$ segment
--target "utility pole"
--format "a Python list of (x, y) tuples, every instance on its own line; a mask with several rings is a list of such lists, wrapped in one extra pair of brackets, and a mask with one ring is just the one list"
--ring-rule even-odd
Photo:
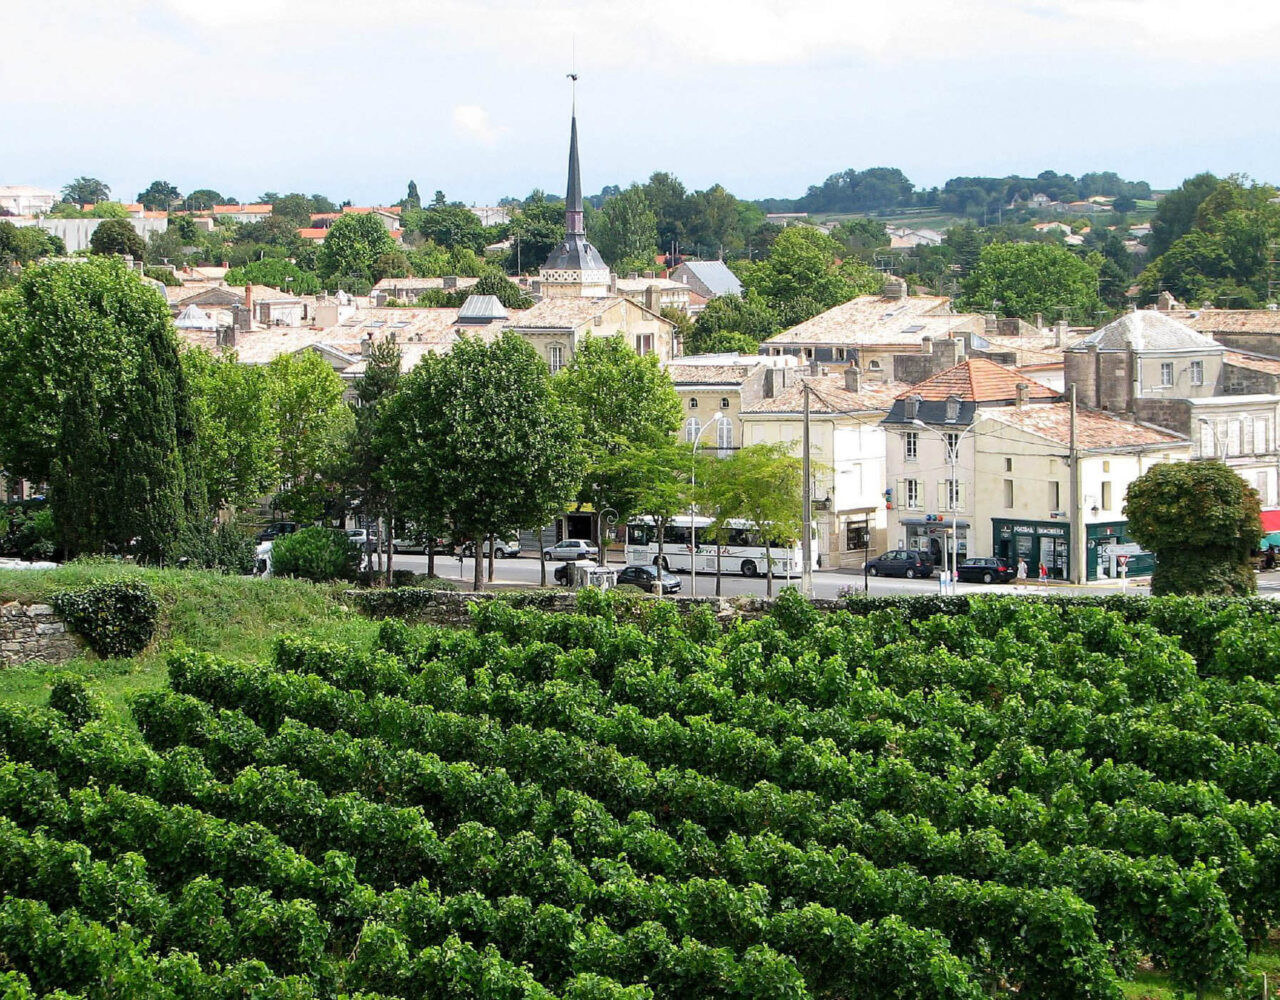
[(802, 551), (801, 590), (804, 597), (811, 597), (813, 592), (811, 572), (812, 558), (812, 510), (811, 455), (810, 388), (807, 381), (803, 381), (802, 466), (803, 483), (802, 500), (802, 532), (801, 547)]
[(1069, 518), (1070, 544), (1070, 577), (1072, 583), (1081, 584), (1085, 582), (1085, 544), (1081, 497), (1081, 480), (1077, 442), (1077, 385), (1073, 382), (1070, 387), (1069, 455), (1068, 459), (1070, 475), (1069, 484), (1070, 499)]

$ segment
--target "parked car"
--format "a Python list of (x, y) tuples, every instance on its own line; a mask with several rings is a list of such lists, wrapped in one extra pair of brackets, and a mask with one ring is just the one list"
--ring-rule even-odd
[(933, 573), (933, 564), (928, 554), (920, 551), (904, 549), (888, 551), (868, 562), (866, 572), (872, 576), (896, 576), (909, 578), (928, 577)]
[(258, 542), (268, 542), (282, 536), (296, 532), (300, 527), (297, 522), (287, 521), (272, 521), (258, 535)]
[(379, 539), (377, 530), (361, 529), (346, 529), (346, 535), (354, 544), (362, 549), (366, 549), (377, 546)]
[(965, 581), (991, 583), (995, 582), (1006, 583), (1016, 576), (1016, 567), (1010, 565), (1004, 560), (992, 557), (973, 557), (967, 559), (958, 566), (956, 573), (958, 580)]
[(543, 558), (549, 560), (573, 560), (585, 558), (595, 559), (598, 555), (598, 547), (589, 541), (581, 539), (565, 539), (543, 550)]
[[(519, 556), (522, 548), (521, 543), (517, 536), (505, 541), (500, 539), (495, 541), (494, 554), (495, 558), (515, 558)], [(467, 541), (462, 545), (461, 554), (465, 557), (470, 557), (475, 554), (475, 541)], [(483, 550), (486, 558), (489, 550), (487, 540)]]
[(438, 554), (452, 554), (455, 548), (450, 540), (441, 538), (429, 539), (424, 535), (423, 537), (392, 538), (392, 548), (395, 553), (416, 554), (426, 554), (429, 540), (432, 550)]
[(641, 564), (628, 566), (619, 572), (617, 579), (618, 585), (629, 584), (651, 593), (658, 592), (663, 594), (679, 592), (681, 588), (681, 580), (669, 571), (659, 571), (657, 566)]
[(573, 560), (562, 563), (553, 570), (553, 579), (555, 583), (563, 585), (568, 585), (571, 579), (570, 575), (578, 565), (596, 566), (594, 561), (584, 557), (580, 560)]

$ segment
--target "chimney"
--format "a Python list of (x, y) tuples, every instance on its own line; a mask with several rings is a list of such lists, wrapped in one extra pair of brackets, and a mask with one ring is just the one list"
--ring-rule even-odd
[(372, 334), (367, 331), (360, 341), (360, 356), (366, 360), (371, 356), (372, 340)]
[(994, 313), (989, 313), (984, 315), (984, 334), (991, 336), (997, 335), (998, 323), (997, 318)]
[(643, 277), (646, 279), (651, 279), (655, 278), (655, 272), (651, 270), (643, 272)]
[(251, 328), (251, 320), (247, 309), (239, 305), (232, 307), (233, 321), (233, 326), (236, 332), (248, 332)]
[(844, 369), (844, 380), (846, 390), (853, 393), (859, 393), (861, 385), (861, 370), (855, 365), (850, 365)]
[(234, 324), (229, 327), (222, 327), (217, 330), (215, 336), (216, 347), (234, 349), (237, 344), (237, 332)]
[(1037, 329), (1044, 329), (1043, 313), (1037, 312), (1034, 317), (1034, 324)]
[(885, 280), (883, 294), (885, 298), (894, 299), (902, 299), (906, 297), (907, 293), (907, 285), (905, 280), (895, 277), (890, 277)]
[(630, 271), (628, 274), (628, 280), (635, 280), (639, 278), (639, 272), (635, 271)]
[(611, 271), (610, 275), (609, 292), (611, 296), (616, 296), (618, 293), (618, 288), (617, 286), (618, 278), (617, 274)]
[(1022, 407), (1027, 404), (1029, 396), (1029, 385), (1020, 381), (1016, 386), (1015, 393), (1016, 391), (1015, 403), (1017, 407)]
[(1059, 320), (1054, 325), (1054, 344), (1058, 347), (1065, 347), (1067, 341), (1069, 326), (1066, 320)]
[(442, 278), (442, 290), (456, 290), (458, 286), (458, 276), (446, 276)]
[(651, 312), (656, 313), (660, 313), (661, 307), (660, 294), (661, 288), (655, 284), (647, 286), (644, 292), (644, 307)]
[(808, 365), (809, 371), (809, 375), (813, 377), (821, 376), (822, 372), (820, 364), (815, 360)]
[(253, 320), (253, 295), (252, 291), (253, 287), (252, 282), (247, 282), (244, 291), (244, 307), (248, 315), (251, 324)]
[(921, 353), (926, 354), (933, 354), (933, 340), (932, 336), (926, 335), (921, 338)]

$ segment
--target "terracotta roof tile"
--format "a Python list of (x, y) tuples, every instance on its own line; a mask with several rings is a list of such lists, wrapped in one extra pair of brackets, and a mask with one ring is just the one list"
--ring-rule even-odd
[(767, 345), (794, 344), (832, 344), (852, 346), (876, 344), (920, 344), (922, 336), (928, 334), (936, 338), (949, 335), (951, 329), (972, 327), (975, 317), (950, 315), (950, 298), (933, 296), (911, 296), (899, 299), (867, 294), (836, 306), (766, 340)]
[(793, 414), (803, 412), (803, 383), (811, 386), (810, 414), (830, 414), (878, 411), (887, 413), (896, 397), (909, 387), (899, 382), (875, 382), (863, 379), (859, 392), (851, 392), (845, 386), (844, 376), (840, 374), (803, 378), (771, 397), (762, 400), (742, 412), (752, 414)]
[(896, 397), (902, 399), (918, 395), (923, 400), (943, 400), (954, 397), (963, 401), (988, 402), (1016, 399), (1017, 385), (1021, 383), (1028, 385), (1028, 399), (1056, 399), (1062, 396), (1060, 392), (1032, 380), (1014, 370), (985, 359), (976, 358), (967, 360), (901, 392)]
[[(1078, 408), (1076, 429), (1078, 446), (1085, 450), (1101, 450), (1131, 447), (1186, 444), (1186, 438), (1170, 431), (1103, 411)], [(1065, 446), (1070, 445), (1070, 403), (1051, 403), (1009, 407), (985, 408), (980, 411), (983, 419), (989, 419), (1047, 438)]]
[(665, 369), (673, 384), (681, 385), (739, 384), (746, 380), (756, 366), (752, 365), (684, 365), (677, 363), (666, 364)]
[(1223, 357), (1224, 363), (1251, 370), (1280, 376), (1280, 359), (1231, 351), (1225, 351)]

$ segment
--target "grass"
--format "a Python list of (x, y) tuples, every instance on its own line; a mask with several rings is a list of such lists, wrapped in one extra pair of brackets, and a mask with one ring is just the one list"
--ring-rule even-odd
[[(1250, 954), (1247, 963), (1247, 974), (1242, 987), (1232, 995), (1241, 998), (1262, 997), (1262, 975), (1266, 974), (1271, 997), (1275, 997), (1277, 988), (1280, 984), (1280, 942), (1273, 939), (1257, 951)], [(1120, 983), (1126, 1000), (1178, 1000), (1189, 995), (1173, 987), (1166, 972), (1154, 970), (1144, 970), (1136, 973), (1133, 979)], [(1204, 1000), (1220, 1000), (1225, 995), (1219, 990), (1207, 990), (1203, 995)]]
[(103, 698), (110, 716), (129, 722), (128, 699), (136, 692), (162, 686), (167, 680), (167, 655), (176, 645), (235, 658), (256, 658), (268, 653), (276, 636), (284, 632), (303, 629), (322, 638), (358, 644), (370, 638), (376, 626), (343, 604), (344, 584), (318, 585), (299, 580), (235, 577), (197, 571), (144, 569), (122, 564), (74, 564), (47, 571), (0, 571), (0, 601), (42, 602), (57, 591), (126, 576), (146, 580), (162, 606), (157, 637), (143, 654), (127, 660), (100, 660), (91, 653), (62, 665), (37, 665), (0, 669), (0, 701), (44, 706), (53, 682), (59, 674), (70, 673), (84, 677)]

